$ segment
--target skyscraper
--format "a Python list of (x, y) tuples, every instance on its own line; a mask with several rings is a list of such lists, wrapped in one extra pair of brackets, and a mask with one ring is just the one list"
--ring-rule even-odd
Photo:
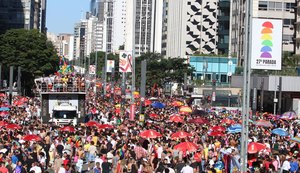
[[(137, 0), (135, 5), (136, 11), (135, 16), (131, 10), (134, 6), (134, 5), (132, 0), (126, 0), (127, 7), (126, 16), (126, 33), (125, 46), (125, 50), (131, 51), (134, 47), (136, 55), (140, 55), (147, 52), (156, 52), (161, 53), (162, 36), (163, 16), (163, 8), (164, 0)], [(132, 33), (133, 29), (133, 15), (135, 18), (135, 28), (134, 33)], [(132, 45), (132, 37), (135, 33), (135, 45)]]
[(38, 29), (44, 32), (46, 31), (45, 25), (46, 21), (45, 19), (46, 11), (46, 0), (1, 0), (0, 7), (0, 33), (4, 33), (6, 30), (11, 29), (23, 28), (26, 29)]

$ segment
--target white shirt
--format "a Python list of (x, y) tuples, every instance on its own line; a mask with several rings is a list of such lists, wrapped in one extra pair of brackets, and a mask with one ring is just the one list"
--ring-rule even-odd
[(159, 148), (158, 146), (157, 152), (159, 160), (160, 159), (161, 159), (163, 151), (163, 147), (161, 145)]
[(97, 157), (95, 159), (95, 166), (97, 162), (100, 163), (100, 167), (102, 167), (103, 160), (101, 158)]
[(66, 171), (67, 170), (63, 167), (61, 167), (58, 172), (59, 173), (65, 173)]
[(40, 167), (36, 166), (35, 166), (31, 168), (30, 171), (34, 171), (36, 173), (42, 173), (42, 171)]
[(193, 173), (193, 168), (191, 166), (187, 165), (188, 166), (184, 166), (181, 171), (181, 173)]
[(282, 169), (288, 171), (291, 167), (290, 166), (290, 162), (286, 160), (285, 160), (282, 165)]

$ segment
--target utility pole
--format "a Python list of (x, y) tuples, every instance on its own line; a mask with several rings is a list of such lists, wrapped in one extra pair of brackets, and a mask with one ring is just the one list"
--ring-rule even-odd
[(12, 100), (13, 86), (13, 80), (14, 66), (10, 66), (9, 81), (9, 101), (12, 106)]
[(2, 88), (2, 64), (0, 64), (0, 91)]
[(279, 114), (283, 113), (281, 112), (282, 104), (282, 78), (280, 75), (279, 79), (278, 92), (279, 90), (278, 104), (278, 108), (277, 113)]
[(250, 90), (251, 72), (251, 43), (250, 45), (251, 38), (251, 34), (250, 30), (252, 27), (252, 12), (253, 0), (247, 0), (246, 3), (245, 10), (246, 8), (244, 28), (245, 33), (244, 46), (243, 44), (244, 50), (244, 62), (243, 67), (244, 65), (243, 80), (243, 96), (242, 117), (242, 121), (241, 142), (241, 172), (243, 173), (247, 172), (247, 168), (248, 144), (249, 126), (250, 98), (250, 94), (251, 88)]
[(17, 90), (19, 95), (23, 94), (20, 92), (22, 92), (21, 89), (21, 68), (22, 67), (18, 66), (18, 72), (17, 85)]
[(136, 14), (136, 0), (132, 0), (133, 4), (133, 10), (132, 8), (133, 16), (132, 21), (133, 25), (132, 28), (132, 78), (131, 95), (131, 104), (134, 104), (135, 99), (134, 99), (135, 83), (135, 30)]
[(277, 101), (278, 103), (277, 94), (277, 86), (278, 88), (277, 83), (277, 76), (275, 76), (274, 92), (274, 108), (273, 113), (274, 117), (276, 115)]
[(261, 87), (260, 102), (260, 112), (262, 113), (263, 112), (264, 98), (264, 77), (262, 77), (261, 80), (262, 80), (261, 83)]
[(145, 97), (146, 87), (146, 74), (147, 64), (146, 60), (143, 60), (141, 63), (141, 80), (140, 93), (141, 99), (140, 106), (139, 110), (140, 114), (144, 114), (145, 113), (141, 112), (142, 111), (142, 107), (144, 106)]

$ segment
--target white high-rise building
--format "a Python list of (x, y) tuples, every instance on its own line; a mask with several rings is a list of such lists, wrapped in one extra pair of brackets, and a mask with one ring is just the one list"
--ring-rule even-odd
[(132, 0), (127, 0), (126, 3), (127, 7), (126, 16), (126, 29), (125, 50), (132, 51), (135, 47), (135, 54), (140, 55), (147, 52), (154, 52), (161, 53), (163, 17), (163, 8), (164, 0), (137, 0), (135, 5), (136, 9), (135, 18), (135, 28), (134, 32), (135, 36), (135, 45), (132, 45), (133, 27), (134, 22), (133, 17), (133, 11), (129, 9), (133, 9), (134, 5)]

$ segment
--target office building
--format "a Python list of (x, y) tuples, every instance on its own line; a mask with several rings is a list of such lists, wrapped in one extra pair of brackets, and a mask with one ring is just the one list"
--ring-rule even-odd
[[(136, 0), (136, 4), (133, 4), (133, 0), (127, 0), (126, 3), (127, 8), (126, 13), (126, 21), (125, 50), (130, 51), (135, 50), (135, 54), (138, 56), (147, 52), (154, 52), (161, 53), (162, 49), (161, 47), (162, 43), (163, 11), (164, 4), (164, 0)], [(135, 5), (135, 15), (134, 15), (132, 9)], [(135, 36), (134, 46), (132, 40), (134, 34)], [(133, 32), (133, 27), (135, 24), (134, 33)], [(133, 21), (133, 15), (135, 18)], [(132, 22), (135, 21), (135, 23)]]
[[(295, 22), (295, 6), (296, 8), (295, 0), (253, 0), (253, 9), (252, 13), (254, 18), (263, 18), (276, 19), (283, 20), (283, 34), (282, 47), (283, 51), (292, 52), (292, 54), (295, 50), (295, 42), (294, 37), (295, 30), (294, 26)], [(245, 24), (244, 26), (245, 16), (245, 6), (246, 0), (233, 0), (233, 4), (232, 27), (232, 47), (231, 49), (233, 54), (237, 55), (238, 59), (238, 64), (243, 65), (244, 56), (243, 51), (244, 51), (243, 47), (244, 43), (243, 41), (245, 36), (244, 32)]]
[(300, 55), (300, 0), (297, 0), (296, 3), (296, 19), (295, 30), (296, 28), (295, 37), (296, 37), (295, 42), (296, 42), (295, 45), (295, 54)]
[(164, 24), (162, 51), (166, 57), (186, 57), (187, 55), (202, 54), (224, 54), (228, 52), (229, 12), (230, 3), (229, 0), (166, 0), (165, 5), (164, 18), (166, 18)]
[(23, 28), (26, 29), (38, 29), (41, 31), (46, 32), (46, 16), (45, 18), (46, 12), (46, 0), (1, 0), (0, 5), (0, 33), (4, 33), (6, 30), (13, 29)]

